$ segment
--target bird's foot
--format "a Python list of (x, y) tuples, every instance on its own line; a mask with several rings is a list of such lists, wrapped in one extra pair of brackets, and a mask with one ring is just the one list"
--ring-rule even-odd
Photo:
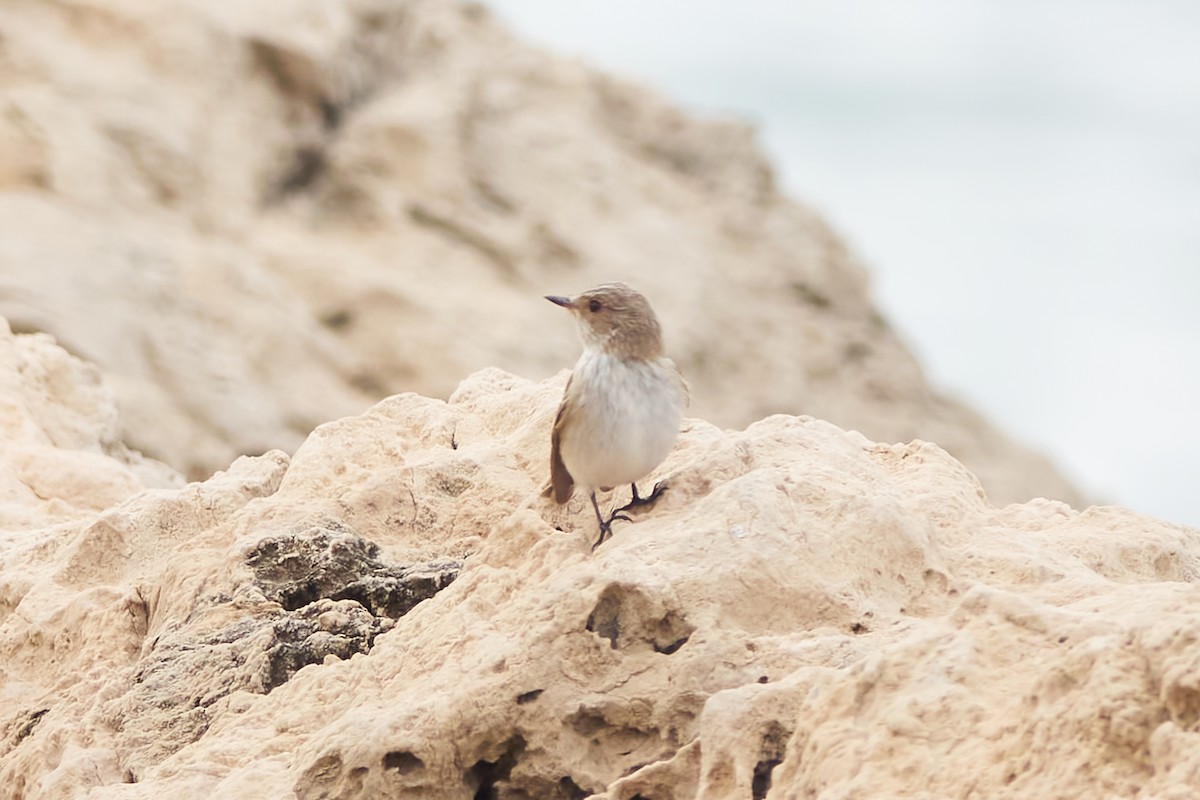
[(611, 517), (609, 521), (600, 520), (599, 527), (599, 536), (591, 548), (593, 552), (604, 542), (605, 538), (611, 536)]
[(645, 505), (653, 504), (666, 490), (668, 486), (665, 480), (656, 483), (651, 493), (645, 497), (639, 496), (635, 482), (631, 484), (632, 492), (632, 500), (624, 506), (613, 510), (608, 518), (604, 519), (601, 515), (593, 493), (591, 498), (596, 514), (599, 530), (599, 537), (593, 545), (591, 550), (595, 551), (607, 538), (611, 538), (611, 526), (614, 521), (619, 520), (633, 523), (633, 519), (623, 512)]
[(668, 489), (668, 483), (664, 480), (655, 483), (653, 490), (647, 497), (640, 497), (638, 493), (636, 483), (631, 483), (632, 494), (632, 498), (629, 503), (614, 512), (614, 517), (622, 512), (641, 506), (652, 504)]
[(617, 520), (632, 522), (632, 519), (616, 510), (610, 515), (607, 520), (601, 520), (599, 523), (600, 533), (599, 537), (592, 547), (593, 552), (604, 542), (606, 538), (611, 538), (612, 535), (611, 528), (612, 523)]

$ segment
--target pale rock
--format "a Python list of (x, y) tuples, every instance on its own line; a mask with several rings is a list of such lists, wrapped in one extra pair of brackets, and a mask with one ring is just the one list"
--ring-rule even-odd
[(71, 356), (45, 335), (15, 336), (0, 317), (0, 451), (0, 530), (8, 532), (44, 526), (49, 522), (80, 519), (118, 503), (147, 487), (169, 487), (183, 482), (172, 470), (125, 447), (120, 440), (116, 398), (96, 367)]
[(120, 395), (123, 440), (194, 478), (205, 478), (240, 455), (295, 449), (316, 424), (360, 412), (385, 395), (407, 391), (445, 398), (467, 374), (490, 365), (540, 378), (571, 364), (578, 348), (569, 323), (540, 298), (620, 278), (645, 291), (662, 317), (669, 349), (692, 384), (695, 415), (735, 427), (777, 412), (812, 414), (881, 441), (934, 440), (964, 461), (1000, 503), (1047, 495), (1077, 504), (1080, 496), (1044, 460), (999, 432), (975, 413), (931, 389), (911, 354), (872, 305), (866, 273), (844, 243), (811, 210), (781, 195), (751, 127), (734, 119), (697, 120), (649, 91), (515, 41), (478, 5), (447, 0), (295, 0), (286, 4), (147, 0), (7, 0), (0, 8), (0, 310), (20, 332), (49, 331), (68, 350), (99, 365)]
[[(1107, 507), (1081, 510), (1047, 500), (996, 508), (962, 464), (931, 443), (883, 445), (811, 417), (773, 416), (734, 432), (689, 419), (676, 449), (651, 479), (668, 478), (669, 491), (593, 553), (594, 519), (584, 497), (560, 508), (544, 497), (550, 428), (566, 374), (538, 384), (492, 369), (470, 377), (446, 401), (405, 394), (317, 429), (295, 453), (243, 458), (202, 484), (143, 490), (108, 508), (64, 518), (34, 507), (48, 522), (5, 537), (0, 560), (0, 783), (9, 798), (604, 798), (608, 800), (839, 797), (1184, 798), (1200, 792), (1200, 532)], [(88, 373), (57, 381), (49, 399), (85, 391)], [(15, 339), (47, 348), (41, 336)]]
[[(1076, 498), (1051, 468), (967, 409), (932, 392), (901, 342), (872, 309), (862, 267), (817, 217), (778, 193), (749, 128), (734, 121), (697, 121), (644, 90), (513, 42), (478, 6), (431, 0), (291, 3), (11, 0), (0, 9), (0, 310), (15, 323), (0, 338), (0, 798), (687, 798), (1192, 798), (1200, 792), (1200, 532), (1112, 508), (1080, 509), (1030, 495)], [(540, 297), (619, 277), (650, 294), (695, 394), (694, 414), (743, 431), (691, 419), (654, 479), (668, 478), (670, 490), (594, 553), (595, 521), (584, 497), (559, 508), (543, 498), (552, 421), (566, 373), (536, 383), (509, 373), (551, 375), (573, 360), (569, 325)], [(123, 441), (206, 481), (193, 484)]]

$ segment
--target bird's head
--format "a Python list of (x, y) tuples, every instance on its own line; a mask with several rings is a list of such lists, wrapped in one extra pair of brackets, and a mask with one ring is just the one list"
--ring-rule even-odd
[(661, 330), (655, 314), (649, 303), (643, 295), (623, 283), (606, 283), (571, 297), (547, 296), (546, 299), (571, 311), (577, 320), (585, 348), (598, 348), (611, 354), (625, 358), (651, 359), (662, 355)]

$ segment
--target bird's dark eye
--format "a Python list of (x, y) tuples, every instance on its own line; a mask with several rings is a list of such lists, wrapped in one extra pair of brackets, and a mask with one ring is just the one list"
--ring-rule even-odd
[(601, 301), (594, 299), (589, 301), (588, 307), (590, 311), (594, 313), (601, 311), (602, 306)]

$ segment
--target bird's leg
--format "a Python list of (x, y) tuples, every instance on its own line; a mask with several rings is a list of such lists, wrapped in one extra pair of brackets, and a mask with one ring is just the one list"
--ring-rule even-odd
[(612, 519), (605, 520), (600, 512), (594, 491), (589, 495), (595, 512), (599, 528), (599, 537), (592, 547), (593, 552), (602, 543), (607, 535), (611, 535), (611, 525)]
[(615, 510), (606, 521), (600, 512), (594, 491), (589, 495), (596, 515), (600, 533), (599, 537), (593, 546), (593, 552), (607, 537), (611, 538), (611, 525), (615, 520), (632, 521), (630, 518), (620, 513), (623, 509)]
[(616, 510), (614, 517), (622, 512), (640, 506), (654, 503), (667, 489), (668, 486), (665, 480), (656, 483), (650, 495), (644, 498), (639, 496), (637, 489), (636, 483), (631, 483), (632, 495), (631, 501), (626, 505)]

